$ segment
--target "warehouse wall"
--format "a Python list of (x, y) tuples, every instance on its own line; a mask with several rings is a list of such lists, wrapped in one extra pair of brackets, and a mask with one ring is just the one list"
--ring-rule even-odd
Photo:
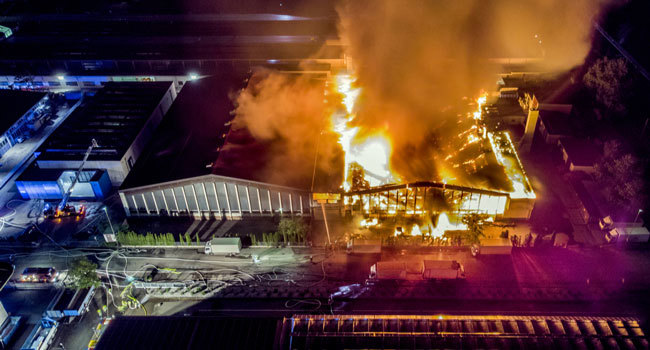
[(191, 216), (197, 219), (205, 219), (216, 218), (235, 219), (247, 216), (269, 216), (277, 214), (290, 215), (310, 215), (310, 192), (302, 190), (246, 180), (213, 175), (204, 176), (142, 187), (120, 190), (120, 197), (127, 216)]

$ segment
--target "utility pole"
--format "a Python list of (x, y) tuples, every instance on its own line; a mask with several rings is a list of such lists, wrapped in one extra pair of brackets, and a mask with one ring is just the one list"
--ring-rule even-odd
[[(107, 208), (105, 205), (103, 209), (104, 211), (106, 216), (111, 230), (112, 236), (110, 240), (111, 242), (115, 241), (116, 238), (114, 229), (111, 222), (110, 217), (108, 213)], [(108, 239), (107, 241), (105, 236), (105, 239), (108, 243)]]

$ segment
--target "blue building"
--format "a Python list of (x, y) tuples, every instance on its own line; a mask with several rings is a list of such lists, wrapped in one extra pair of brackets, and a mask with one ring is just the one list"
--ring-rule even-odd
[[(72, 170), (58, 169), (41, 169), (35, 166), (31, 166), (19, 176), (15, 183), (20, 194), (25, 199), (40, 199), (53, 200), (62, 199), (63, 195), (69, 188), (75, 175), (76, 171)], [(71, 194), (71, 200), (78, 200), (99, 201), (104, 199), (109, 193), (111, 189), (111, 183), (108, 174), (105, 170), (93, 169), (86, 169), (81, 172), (78, 183), (75, 186)]]

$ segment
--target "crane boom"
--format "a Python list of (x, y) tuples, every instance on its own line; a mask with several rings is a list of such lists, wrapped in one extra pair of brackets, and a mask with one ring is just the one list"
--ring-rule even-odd
[(73, 188), (77, 184), (78, 180), (87, 160), (93, 149), (93, 148), (98, 147), (97, 141), (93, 138), (90, 145), (86, 151), (83, 159), (77, 171), (76, 172), (72, 182), (69, 188), (64, 194), (62, 199), (58, 206), (57, 206), (59, 210), (63, 210), (65, 207), (71, 195)]

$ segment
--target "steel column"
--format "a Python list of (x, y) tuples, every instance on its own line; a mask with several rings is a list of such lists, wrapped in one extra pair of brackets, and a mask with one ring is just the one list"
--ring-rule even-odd
[(160, 213), (156, 198), (155, 197), (155, 193), (152, 191), (151, 193), (154, 204), (156, 211), (157, 214), (160, 215)]
[(237, 184), (233, 184), (234, 187), (239, 210), (239, 214), (241, 215), (243, 213), (242, 210), (241, 202), (238, 189), (238, 185)]
[(171, 193), (172, 193), (175, 205), (175, 206), (177, 213), (180, 213), (180, 209), (178, 205), (177, 197), (176, 197), (174, 188), (171, 188)]
[(246, 189), (246, 193), (249, 209), (249, 213), (252, 213), (252, 204), (250, 200), (250, 196), (249, 187), (247, 184)]
[(261, 201), (260, 189), (257, 186), (256, 188), (258, 201), (259, 211), (260, 213), (264, 213), (263, 212)]
[(164, 190), (160, 189), (161, 195), (163, 199), (164, 205), (165, 203), (165, 208), (168, 216), (169, 214), (169, 210), (167, 201), (165, 197)]
[(141, 193), (142, 200), (143, 200), (146, 211), (146, 214), (149, 214), (149, 210), (148, 206), (146, 202), (146, 197), (145, 199), (144, 193)]
[(414, 215), (416, 215), (417, 209), (417, 201), (418, 191), (418, 187), (415, 187), (414, 190), (414, 205), (413, 209)]
[[(210, 204), (208, 200), (207, 193), (206, 189), (205, 184), (204, 182), (201, 182), (202, 190), (203, 188), (204, 197), (206, 204), (207, 207), (209, 212), (213, 212), (212, 211)], [(198, 206), (198, 203), (197, 204)]]
[(230, 203), (229, 196), (227, 189), (227, 184), (225, 182), (223, 183), (224, 187), (225, 195), (228, 208), (229, 215), (230, 215), (232, 219), (232, 211)]
[(123, 193), (119, 193), (120, 198), (124, 208), (126, 216), (130, 216), (130, 213), (128, 201), (125, 194)]
[(215, 200), (217, 208), (217, 212), (221, 214), (220, 203), (219, 205), (218, 196), (218, 192), (216, 188), (216, 184), (214, 182), (210, 182), (212, 183), (212, 185), (215, 195)]
[(188, 202), (186, 193), (184, 189), (184, 186), (180, 186), (183, 196), (184, 202), (185, 200), (186, 209), (189, 215), (191, 213), (191, 209), (189, 207), (189, 202)]
[(292, 193), (289, 192), (288, 195), (289, 193), (289, 201), (290, 213), (293, 214), (292, 199)]
[(304, 214), (303, 208), (302, 195), (299, 195), (300, 207), (300, 213), (303, 214)]

